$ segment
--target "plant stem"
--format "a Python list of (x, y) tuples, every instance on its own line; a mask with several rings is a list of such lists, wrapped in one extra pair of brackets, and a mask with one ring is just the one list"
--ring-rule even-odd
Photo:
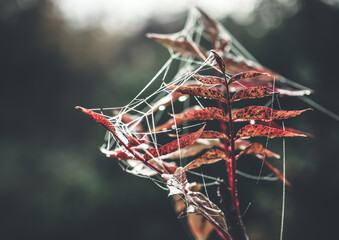
[(222, 71), (223, 76), (225, 81), (224, 84), (226, 91), (227, 106), (229, 117), (229, 134), (231, 151), (230, 152), (231, 161), (226, 162), (227, 166), (229, 181), (230, 188), (231, 192), (231, 200), (230, 213), (232, 220), (229, 222), (235, 222), (232, 227), (232, 235), (235, 240), (242, 239), (248, 239), (245, 228), (242, 222), (239, 205), (238, 193), (237, 189), (236, 168), (235, 146), (234, 142), (235, 142), (233, 127), (232, 108), (231, 106), (230, 95), (227, 79), (224, 71)]

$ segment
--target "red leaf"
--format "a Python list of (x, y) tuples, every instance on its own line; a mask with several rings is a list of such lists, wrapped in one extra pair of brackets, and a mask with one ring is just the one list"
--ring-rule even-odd
[(218, 39), (219, 32), (218, 30), (217, 23), (212, 19), (203, 11), (199, 8), (197, 9), (200, 11), (204, 28), (204, 32), (205, 31), (207, 36), (213, 45), (215, 46)]
[(271, 150), (266, 149), (259, 143), (252, 143), (250, 146), (246, 147), (243, 151), (238, 154), (238, 158), (239, 157), (245, 154), (252, 154), (256, 155), (258, 154), (263, 156), (268, 157), (280, 158), (280, 155), (270, 151)]
[(225, 72), (225, 64), (224, 60), (220, 57), (216, 51), (212, 50), (211, 52), (212, 52), (219, 67), (219, 68), (224, 75)]
[(225, 112), (217, 108), (213, 107), (209, 107), (198, 110), (194, 110), (187, 112), (176, 114), (175, 115), (176, 118), (185, 120), (185, 122), (192, 120), (217, 120), (228, 121), (228, 117), (225, 113)]
[(98, 123), (103, 126), (109, 131), (115, 134), (115, 128), (111, 122), (107, 119), (101, 115), (94, 112), (85, 108), (78, 106), (74, 108), (81, 110), (84, 113), (91, 117), (93, 119)]
[[(183, 123), (188, 122), (185, 119), (179, 118), (176, 117), (178, 115), (173, 115), (175, 116), (175, 120), (174, 122), (174, 118), (173, 118), (169, 120), (165, 123), (161, 125), (156, 127), (152, 132), (155, 131), (160, 131), (166, 129), (172, 128), (173, 126), (182, 124)], [(201, 107), (199, 106), (194, 106), (190, 108), (189, 108), (180, 114), (183, 114), (199, 110), (201, 110)]]
[(191, 108), (191, 109), (182, 113), (172, 115), (174, 119), (171, 119), (167, 122), (157, 127), (153, 130), (158, 131), (170, 128), (175, 125), (175, 120), (177, 125), (178, 125), (194, 120), (215, 120), (228, 121), (228, 116), (221, 110), (217, 108), (211, 107), (207, 107), (209, 108), (197, 109)]
[(247, 99), (262, 98), (268, 96), (272, 96), (272, 95), (274, 92), (266, 87), (258, 86), (260, 87), (252, 87), (244, 89), (239, 91), (234, 94), (231, 101), (237, 101), (243, 99)]
[(225, 82), (225, 80), (223, 78), (212, 76), (193, 75), (194, 78), (204, 84), (214, 85), (218, 85), (222, 84), (222, 86)]
[(259, 106), (250, 106), (242, 109), (236, 112), (235, 116), (237, 121), (262, 120), (260, 121), (270, 121), (278, 119), (279, 120), (285, 119), (299, 115), (304, 112), (313, 109), (295, 110), (291, 111), (279, 110), (275, 110), (267, 107)]
[(170, 85), (166, 85), (166, 86), (175, 91), (184, 94), (188, 94), (188, 95), (200, 97), (213, 99), (222, 101), (223, 102), (227, 102), (227, 100), (224, 96), (220, 91), (218, 91), (204, 87), (177, 86)]
[(198, 46), (194, 43), (190, 41), (169, 38), (168, 36), (159, 34), (147, 34), (147, 37), (155, 39), (157, 41), (166, 47), (171, 49), (176, 52), (180, 53), (183, 56), (191, 56), (196, 57), (201, 59), (205, 59), (207, 57), (206, 52), (206, 50), (201, 47)]
[(203, 127), (198, 130), (198, 131), (179, 139), (173, 141), (169, 143), (162, 146), (163, 147), (149, 149), (147, 153), (144, 154), (144, 159), (148, 160), (149, 159), (154, 158), (168, 154), (191, 145), (199, 138), (201, 134), (205, 127), (205, 124)]
[(257, 124), (250, 124), (252, 125), (247, 125), (242, 128), (238, 131), (236, 136), (237, 138), (246, 139), (252, 137), (266, 137), (270, 138), (281, 137), (296, 137), (298, 136), (303, 137), (307, 137), (308, 136), (302, 133), (297, 133), (286, 131), (279, 129), (261, 125)]
[(255, 121), (255, 123), (271, 127), (276, 128), (287, 131), (296, 133), (301, 134), (303, 134), (310, 138), (314, 138), (315, 137), (311, 134), (302, 132), (301, 131), (290, 128), (286, 128), (286, 127), (284, 128), (274, 121), (268, 121), (270, 122), (264, 121)]
[(253, 80), (265, 82), (272, 82), (274, 78), (274, 77), (267, 73), (261, 72), (251, 71), (247, 71), (249, 72), (242, 72), (237, 74), (233, 76), (228, 80), (228, 84), (230, 84), (236, 81), (251, 81)]
[(201, 165), (210, 164), (217, 162), (221, 160), (226, 160), (227, 158), (225, 152), (218, 149), (211, 149), (198, 158), (194, 160), (185, 166), (184, 169), (185, 171), (200, 167)]
[(267, 167), (276, 174), (276, 175), (281, 181), (285, 181), (285, 183), (289, 186), (291, 186), (291, 183), (285, 178), (284, 177), (282, 173), (276, 168), (273, 166), (263, 158), (262, 159)]
[[(199, 138), (204, 139), (224, 139), (228, 140), (228, 136), (224, 133), (219, 132), (215, 131), (203, 131)], [(171, 137), (176, 137), (178, 136), (175, 134), (167, 134)], [(180, 137), (187, 136), (185, 135), (178, 135)]]
[(203, 150), (210, 149), (215, 146), (220, 147), (221, 147), (221, 144), (219, 140), (213, 139), (201, 139), (199, 138), (191, 145), (183, 149), (181, 149), (180, 153), (179, 151), (166, 155), (166, 159), (175, 159), (191, 157), (196, 155), (203, 151)]

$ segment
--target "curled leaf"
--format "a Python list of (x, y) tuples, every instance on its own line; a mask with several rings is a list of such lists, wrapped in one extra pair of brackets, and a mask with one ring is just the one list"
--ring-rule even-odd
[(290, 111), (280, 110), (275, 110), (267, 107), (259, 106), (250, 106), (242, 109), (236, 112), (235, 116), (237, 119), (237, 121), (243, 121), (256, 120), (265, 121), (280, 120), (290, 118), (299, 115), (304, 112), (313, 109), (295, 110)]
[(199, 192), (195, 192), (189, 191), (185, 195), (185, 199), (188, 207), (187, 208), (187, 213), (199, 213), (201, 214), (207, 219), (225, 235), (229, 236), (227, 227), (226, 223), (226, 219), (224, 214), (222, 210), (206, 197), (206, 196)]
[(269, 96), (272, 96), (273, 92), (269, 88), (260, 86), (258, 87), (254, 87), (246, 88), (235, 93), (233, 96), (231, 101), (236, 101), (244, 99), (248, 99), (261, 98)]
[(224, 151), (222, 151), (218, 149), (211, 149), (198, 158), (194, 160), (185, 166), (184, 169), (185, 171), (197, 168), (201, 166), (201, 165), (210, 164), (217, 162), (221, 160), (225, 160), (228, 159)]
[(115, 133), (115, 128), (111, 122), (107, 119), (101, 115), (94, 112), (85, 108), (78, 106), (74, 108), (81, 110), (84, 113), (89, 116), (98, 123), (103, 126), (109, 131), (113, 133)]
[(238, 157), (239, 157), (245, 154), (252, 154), (256, 155), (258, 154), (267, 157), (273, 157), (279, 159), (280, 157), (280, 155), (273, 152), (265, 148), (259, 143), (255, 142), (256, 143), (253, 143), (247, 147), (242, 151), (239, 153)]
[(218, 85), (222, 84), (222, 86), (225, 82), (225, 80), (223, 78), (212, 76), (193, 75), (193, 79), (194, 78), (198, 81), (204, 84), (211, 85)]
[(227, 102), (227, 100), (223, 94), (219, 91), (207, 88), (208, 87), (199, 87), (183, 86), (179, 86), (165, 85), (168, 87), (173, 90), (182, 94), (188, 94), (188, 95), (200, 97), (212, 99), (219, 100), (223, 102)]
[(296, 137), (298, 136), (303, 137), (307, 137), (307, 135), (302, 133), (297, 133), (279, 129), (257, 124), (251, 124), (245, 126), (238, 131), (236, 136), (237, 138), (246, 139), (252, 137), (266, 137), (270, 138), (281, 137)]
[(171, 49), (176, 52), (180, 53), (183, 56), (191, 56), (196, 57), (201, 59), (205, 59), (207, 57), (206, 52), (206, 50), (201, 47), (198, 46), (194, 43), (190, 41), (186, 40), (174, 39), (169, 37), (165, 35), (157, 34), (147, 34), (147, 37), (154, 39), (166, 47)]
[(216, 43), (218, 39), (219, 32), (218, 30), (217, 23), (211, 18), (203, 11), (199, 8), (198, 9), (201, 14), (204, 30), (207, 36), (213, 45), (216, 45)]
[(183, 148), (184, 148), (193, 144), (200, 136), (205, 127), (205, 125), (197, 131), (193, 133), (164, 145), (162, 147), (149, 149), (144, 155), (144, 159), (148, 160), (149, 159), (154, 158), (171, 153)]

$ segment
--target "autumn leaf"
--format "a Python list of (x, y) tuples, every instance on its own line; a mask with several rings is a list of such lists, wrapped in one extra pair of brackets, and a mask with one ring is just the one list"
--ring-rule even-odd
[(264, 164), (277, 176), (280, 180), (285, 182), (288, 186), (291, 186), (291, 183), (285, 178), (284, 177), (282, 173), (276, 168), (272, 165), (264, 158), (260, 159), (263, 160)]
[(303, 137), (307, 137), (307, 135), (302, 133), (298, 133), (287, 131), (262, 125), (256, 124), (251, 124), (245, 126), (238, 131), (236, 136), (237, 138), (246, 139), (252, 137), (266, 137), (270, 138), (281, 137), (296, 137), (298, 136)]
[(235, 93), (233, 96), (231, 101), (236, 101), (244, 99), (248, 99), (261, 98), (269, 96), (272, 96), (273, 92), (269, 88), (260, 86), (258, 87), (254, 87), (246, 88)]
[[(204, 139), (224, 139), (228, 140), (228, 136), (224, 133), (219, 132), (215, 131), (203, 131), (200, 136), (199, 138)], [(176, 137), (178, 136), (175, 134), (167, 134), (171, 137)], [(180, 137), (186, 136), (187, 134), (185, 135), (178, 135)]]
[(219, 68), (224, 75), (225, 72), (225, 63), (224, 61), (219, 55), (216, 51), (212, 50), (211, 52), (212, 52), (219, 67)]
[(225, 152), (218, 149), (211, 149), (198, 158), (194, 160), (185, 166), (184, 169), (185, 171), (200, 167), (201, 165), (210, 164), (217, 162), (221, 160), (226, 160), (227, 158)]
[(188, 214), (192, 213), (196, 214), (197, 213), (201, 214), (215, 226), (224, 234), (229, 236), (227, 227), (226, 223), (226, 219), (224, 214), (221, 209), (208, 199), (206, 196), (199, 192), (194, 192), (190, 191), (184, 195), (187, 205), (187, 212)]
[(193, 144), (200, 136), (205, 127), (205, 125), (197, 131), (193, 133), (164, 145), (162, 147), (149, 149), (144, 155), (144, 159), (148, 160), (149, 159), (158, 157), (164, 155), (169, 154), (178, 150), (184, 148)]
[(194, 43), (190, 41), (171, 38), (165, 35), (157, 34), (147, 34), (147, 37), (152, 38), (166, 47), (171, 49), (174, 51), (179, 53), (183, 56), (189, 56), (196, 57), (201, 59), (205, 59), (207, 57), (206, 52), (206, 50), (201, 47), (198, 46)]
[(147, 141), (143, 139), (139, 139), (132, 137), (134, 136), (129, 136), (128, 145), (128, 147), (135, 147), (147, 142)]
[(156, 102), (154, 103), (153, 108), (153, 113), (157, 111), (162, 108), (164, 109), (169, 105), (172, 103), (176, 102), (179, 98), (184, 96), (186, 95), (178, 92), (172, 92), (172, 93), (165, 96), (160, 99)]
[(239, 121), (245, 121), (256, 120), (265, 121), (280, 120), (290, 118), (299, 115), (304, 112), (313, 109), (295, 110), (290, 111), (280, 110), (275, 110), (267, 107), (259, 106), (250, 106), (242, 109), (241, 109), (235, 113), (236, 120)]
[(181, 86), (165, 85), (176, 92), (178, 92), (182, 94), (186, 94), (199, 97), (212, 99), (219, 100), (223, 102), (227, 102), (227, 100), (223, 94), (219, 91), (211, 89), (204, 87), (195, 87), (185, 86)]
[(279, 159), (280, 157), (280, 155), (273, 152), (265, 148), (259, 143), (255, 142), (256, 143), (253, 143), (247, 147), (242, 151), (238, 154), (238, 158), (239, 157), (246, 154), (252, 154), (256, 155), (258, 154), (267, 157), (273, 157)]
[(207, 85), (222, 85), (226, 82), (225, 81), (223, 78), (212, 76), (193, 75), (192, 75), (194, 79), (195, 79), (200, 82)]
[(237, 81), (251, 81), (253, 80), (267, 82), (272, 82), (274, 78), (274, 77), (267, 73), (261, 72), (251, 71), (247, 71), (249, 72), (242, 72), (237, 74), (233, 76), (228, 80), (228, 84), (230, 84)]
[(204, 30), (207, 36), (213, 45), (215, 46), (218, 39), (219, 32), (218, 30), (217, 23), (211, 18), (203, 11), (199, 8), (198, 9), (201, 14)]
[(115, 128), (111, 122), (107, 119), (101, 115), (94, 112), (85, 108), (78, 106), (77, 105), (76, 109), (80, 110), (84, 113), (89, 116), (98, 123), (103, 126), (109, 131), (115, 134)]
[(207, 149), (209, 149), (213, 147), (221, 147), (221, 144), (219, 139), (201, 139), (199, 138), (191, 145), (185, 148), (167, 155), (163, 156), (166, 159), (175, 159), (191, 157), (196, 155)]
[(225, 112), (217, 108), (213, 107), (208, 107), (198, 110), (190, 110), (192, 111), (176, 114), (174, 115), (175, 117), (176, 118), (185, 120), (185, 122), (193, 120), (217, 120), (228, 121), (228, 117), (225, 113)]

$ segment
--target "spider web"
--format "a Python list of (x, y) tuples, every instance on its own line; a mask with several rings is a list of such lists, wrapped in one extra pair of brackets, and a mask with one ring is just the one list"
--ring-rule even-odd
[[(141, 91), (129, 103), (122, 107), (103, 108), (91, 109), (101, 114), (112, 122), (116, 128), (116, 132), (121, 139), (125, 142), (132, 136), (138, 139), (146, 140), (157, 149), (163, 144), (159, 137), (161, 134), (166, 135), (166, 133), (175, 133), (177, 140), (180, 134), (200, 126), (204, 123), (192, 124), (186, 124), (181, 127), (177, 126), (175, 122), (171, 129), (155, 131), (156, 126), (164, 119), (168, 119), (168, 112), (172, 113), (175, 120), (175, 114), (180, 112), (180, 109), (187, 109), (195, 105), (201, 108), (205, 106), (204, 101), (195, 97), (191, 100), (186, 96), (179, 97), (178, 102), (173, 102), (172, 97), (175, 91), (165, 86), (164, 82), (179, 87), (192, 80), (192, 76), (196, 74), (203, 74), (212, 70), (219, 71), (215, 64), (213, 54), (209, 54), (206, 59), (199, 49), (194, 49), (202, 54), (204, 61), (191, 57), (184, 57), (168, 48), (169, 52), (169, 58), (161, 68)], [(193, 42), (198, 46), (204, 40), (203, 29), (200, 18), (200, 13), (195, 9), (191, 9), (183, 30), (167, 36), (176, 39), (184, 39)], [(231, 43), (228, 47), (228, 54), (232, 55), (236, 59), (249, 61), (258, 66), (262, 65), (220, 24), (218, 24), (219, 34), (221, 38), (227, 40)], [(132, 162), (122, 161), (118, 164), (125, 170), (140, 177), (149, 178), (161, 188), (167, 190), (166, 186), (160, 178), (154, 177), (150, 177), (141, 173), (144, 169), (136, 167), (136, 163)], [(114, 151), (126, 151), (119, 142), (115, 141), (111, 133), (107, 132), (101, 151), (108, 156)], [(217, 176), (211, 176), (203, 174), (203, 172), (187, 171), (190, 174), (200, 176), (202, 183), (208, 198), (208, 188), (217, 184), (222, 180)], [(276, 181), (278, 178), (272, 175), (262, 176), (263, 161), (258, 175), (252, 175), (241, 171), (237, 169), (237, 174), (244, 177), (258, 181)], [(317, 109), (334, 118), (339, 121), (339, 117), (335, 114), (304, 96), (299, 98)], [(298, 90), (312, 92), (309, 88), (305, 87), (286, 78), (282, 77), (280, 83)], [(283, 180), (282, 193), (282, 210), (280, 240), (283, 236), (285, 202), (285, 183)], [(285, 141), (283, 138), (282, 143), (283, 175), (285, 179), (285, 164), (286, 160), (285, 151)], [(266, 105), (273, 107), (274, 102), (277, 102), (279, 109), (281, 109), (278, 96), (274, 95)], [(186, 160), (181, 157), (181, 149), (178, 149), (179, 165), (183, 166)], [(132, 120), (127, 123), (122, 119), (128, 114)], [(141, 124), (143, 126), (143, 130), (138, 129)], [(267, 137), (266, 144), (267, 149), (269, 141)], [(175, 72), (174, 76), (171, 76), (170, 72)], [(146, 152), (147, 148), (140, 150)], [(275, 80), (272, 85), (275, 86)]]

